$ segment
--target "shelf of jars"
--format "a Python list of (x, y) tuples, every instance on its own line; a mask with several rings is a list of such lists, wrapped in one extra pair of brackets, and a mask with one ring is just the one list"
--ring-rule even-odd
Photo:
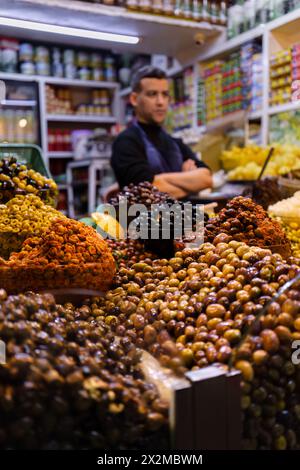
[[(102, 17), (109, 21), (111, 18), (115, 19), (115, 27), (117, 27), (116, 20), (122, 18), (128, 21), (133, 20), (144, 22), (193, 28), (198, 27), (206, 31), (211, 31), (214, 27), (226, 25), (226, 4), (222, 1), (222, 11), (218, 7), (217, 2), (212, 2), (214, 8), (209, 8), (207, 0), (194, 2), (177, 2), (177, 5), (172, 5), (172, 2), (155, 1), (151, 0), (143, 2), (143, 6), (139, 6), (137, 0), (129, 0), (121, 2), (125, 6), (109, 5), (102, 2), (71, 0), (23, 0), (19, 3), (29, 4), (37, 6), (40, 5), (50, 6), (54, 9), (75, 9), (79, 12), (84, 13), (92, 13), (98, 17)], [(201, 8), (200, 4), (205, 4), (202, 8), (204, 15), (200, 15)]]

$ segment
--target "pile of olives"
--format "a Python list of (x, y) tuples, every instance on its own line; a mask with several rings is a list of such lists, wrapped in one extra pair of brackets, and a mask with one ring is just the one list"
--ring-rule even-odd
[(116, 277), (117, 288), (107, 293), (106, 299), (100, 301), (99, 308), (107, 323), (118, 336), (128, 335), (138, 347), (144, 348), (160, 359), (162, 364), (181, 374), (186, 369), (194, 370), (216, 363), (227, 364), (231, 361), (242, 373), (242, 406), (244, 418), (244, 448), (273, 449), (294, 449), (299, 447), (300, 431), (300, 368), (292, 362), (292, 342), (300, 339), (300, 284), (296, 286), (286, 294), (282, 294), (277, 301), (270, 304), (268, 311), (256, 322), (258, 316), (282, 286), (300, 272), (299, 266), (292, 257), (288, 262), (269, 250), (257, 247), (251, 247), (224, 234), (219, 234), (212, 243), (205, 243), (198, 250), (184, 249), (169, 260), (165, 259), (155, 260), (148, 259), (120, 269)]
[(19, 163), (15, 157), (0, 159), (0, 197), (1, 203), (5, 203), (18, 194), (34, 194), (42, 198), (46, 204), (54, 206), (58, 195), (58, 191), (56, 183), (51, 179), (47, 178), (38, 172), (28, 168), (24, 163), (20, 162)]
[(39, 295), (31, 293), (7, 297), (5, 291), (0, 290), (0, 336), (6, 345), (6, 364), (0, 364), (0, 449), (135, 449), (168, 448), (168, 403), (161, 399), (155, 386), (146, 381), (140, 368), (141, 351), (134, 345), (131, 338), (125, 334), (119, 340), (106, 324), (96, 302), (76, 309), (72, 304), (56, 305), (53, 297), (49, 294)]
[(112, 198), (109, 202), (114, 206), (118, 206), (119, 202), (119, 198), (126, 198), (128, 206), (135, 204), (143, 204), (148, 208), (146, 209), (151, 209), (151, 204), (173, 204), (177, 202), (176, 200), (172, 198), (169, 194), (159, 191), (160, 190), (149, 182), (142, 182), (136, 185), (132, 183), (125, 187), (124, 187), (122, 191), (118, 193), (117, 197)]
[[(221, 210), (217, 216), (209, 220), (205, 228), (205, 241), (212, 242), (217, 235), (222, 232), (232, 236), (234, 240), (244, 242), (252, 246), (269, 247), (273, 248), (279, 246), (284, 247), (286, 256), (290, 256), (290, 244), (280, 224), (276, 221), (271, 219), (263, 208), (250, 199), (239, 196), (229, 201), (224, 209)], [(279, 254), (283, 254), (282, 250)]]

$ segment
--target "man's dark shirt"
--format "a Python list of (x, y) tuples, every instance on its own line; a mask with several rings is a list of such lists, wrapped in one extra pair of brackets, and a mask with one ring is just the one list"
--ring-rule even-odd
[[(116, 176), (118, 182), (121, 188), (131, 183), (138, 184), (139, 182), (146, 181), (152, 182), (155, 175), (151, 169), (147, 159), (144, 143), (139, 130), (136, 126), (132, 126), (120, 134), (114, 142), (112, 155), (111, 164)], [(161, 154), (167, 161), (172, 158), (173, 141), (175, 141), (179, 147), (183, 157), (183, 161), (190, 159), (194, 160), (198, 168), (208, 168), (205, 164), (197, 159), (195, 155), (189, 147), (183, 143), (182, 139), (174, 139), (169, 135), (162, 131), (161, 127), (155, 125), (151, 125), (139, 123), (145, 132), (148, 138)]]

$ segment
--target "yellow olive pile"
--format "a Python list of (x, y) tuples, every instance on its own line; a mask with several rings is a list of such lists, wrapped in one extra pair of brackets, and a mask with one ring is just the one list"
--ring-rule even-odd
[(298, 219), (289, 219), (291, 220), (284, 219), (280, 220), (282, 226), (291, 244), (292, 252), (293, 256), (300, 258), (300, 217), (298, 221)]
[[(177, 253), (174, 258), (157, 260), (146, 259), (129, 267), (120, 269), (116, 279), (116, 289), (107, 293), (106, 299), (101, 299), (99, 306), (100, 316), (106, 316), (106, 321), (118, 336), (127, 335), (140, 347), (145, 348), (160, 360), (162, 364), (180, 372), (186, 368), (194, 370), (215, 363), (227, 364), (232, 357), (236, 367), (242, 371), (243, 378), (244, 448), (298, 449), (300, 436), (300, 381), (299, 368), (291, 362), (292, 341), (300, 339), (300, 288), (291, 290), (289, 295), (282, 295), (277, 303), (273, 303), (266, 314), (238, 349), (241, 340), (264, 307), (287, 281), (294, 278), (300, 270), (292, 258), (287, 263), (279, 255), (258, 247), (251, 247), (224, 234), (219, 234), (212, 243), (205, 243), (197, 250), (186, 249)], [(284, 421), (285, 415), (290, 418)]]
[(52, 207), (47, 205), (36, 195), (31, 194), (29, 195), (19, 195), (10, 200), (4, 205), (0, 205), (0, 257), (8, 258), (11, 253), (19, 251), (24, 240), (31, 236), (39, 236), (46, 230), (55, 218), (66, 219), (63, 215)]
[(0, 159), (0, 199), (3, 204), (18, 194), (34, 194), (42, 198), (46, 204), (55, 205), (55, 201), (58, 194), (57, 184), (53, 180), (42, 175), (40, 173), (28, 168), (25, 164), (18, 162), (16, 158), (10, 157), (9, 159)]
[(155, 386), (146, 381), (140, 368), (141, 351), (136, 348), (130, 337), (125, 335), (118, 341), (100, 316), (96, 304), (75, 309), (71, 304), (56, 305), (52, 296), (31, 294), (7, 297), (5, 291), (0, 290), (0, 337), (6, 343), (7, 363), (0, 365), (0, 449), (164, 449), (168, 448), (168, 404), (161, 399)]

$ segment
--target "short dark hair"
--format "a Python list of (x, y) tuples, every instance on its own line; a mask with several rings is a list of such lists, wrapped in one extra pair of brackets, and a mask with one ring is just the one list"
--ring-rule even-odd
[(167, 77), (166, 73), (162, 69), (148, 65), (139, 69), (133, 76), (131, 81), (131, 85), (132, 91), (137, 92), (141, 91), (141, 83), (142, 79), (146, 78), (167, 79)]

